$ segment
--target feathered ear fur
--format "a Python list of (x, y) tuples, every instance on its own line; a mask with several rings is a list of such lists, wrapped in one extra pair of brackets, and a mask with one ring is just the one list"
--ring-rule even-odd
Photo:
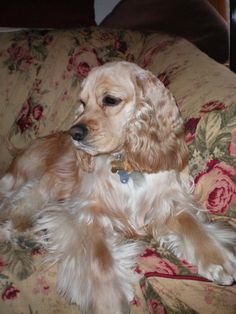
[(127, 136), (125, 143), (125, 149), (128, 161), (135, 170), (151, 173), (163, 170), (168, 170), (175, 169), (180, 171), (186, 166), (188, 159), (188, 154), (187, 147), (184, 140), (184, 132), (183, 123), (177, 106), (173, 96), (155, 76), (149, 71), (142, 70), (137, 72), (135, 76), (136, 94), (136, 110), (128, 127)]

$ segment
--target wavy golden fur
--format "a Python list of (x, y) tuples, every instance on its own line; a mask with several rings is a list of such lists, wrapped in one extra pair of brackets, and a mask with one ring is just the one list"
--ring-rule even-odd
[(188, 151), (185, 141), (183, 123), (178, 108), (172, 95), (154, 75), (150, 71), (146, 71), (141, 74), (137, 74), (133, 81), (136, 83), (136, 93), (137, 97), (136, 104), (136, 110), (130, 122), (127, 132), (127, 136), (125, 144), (125, 150), (129, 161), (136, 170), (151, 173), (166, 170), (175, 169), (179, 171), (183, 170), (188, 161)]

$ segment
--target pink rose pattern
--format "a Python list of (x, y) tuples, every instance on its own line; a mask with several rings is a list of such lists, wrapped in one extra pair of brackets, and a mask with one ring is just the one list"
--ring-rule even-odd
[(4, 289), (2, 293), (2, 300), (4, 301), (13, 300), (17, 298), (19, 293), (20, 293), (20, 290), (16, 288), (13, 284), (9, 284), (11, 285), (7, 285)]
[[(18, 299), (21, 294), (20, 284), (20, 280), (25, 279), (30, 276), (35, 269), (33, 266), (33, 260), (45, 253), (41, 245), (40, 245), (29, 235), (21, 235), (15, 239), (16, 241), (13, 245), (13, 249), (10, 242), (1, 242), (1, 251), (2, 255), (0, 255), (0, 290), (1, 300), (4, 302), (12, 302)], [(50, 288), (45, 279), (39, 276), (36, 280), (34, 294), (40, 293), (47, 296), (50, 292)], [(14, 284), (8, 274), (9, 270), (15, 279), (19, 280)], [(22, 269), (20, 269), (20, 264), (22, 265)], [(19, 253), (20, 255), (20, 261), (19, 258)], [(16, 250), (16, 245), (18, 246)]]
[(39, 276), (36, 280), (36, 283), (34, 288), (33, 289), (33, 293), (36, 294), (41, 293), (39, 294), (48, 295), (50, 292), (50, 288), (46, 280), (43, 276)]
[(236, 199), (236, 185), (233, 179), (236, 173), (234, 168), (222, 162), (219, 163), (217, 160), (212, 160), (207, 164), (207, 168), (205, 172), (202, 172), (195, 178), (196, 188), (199, 186), (203, 186), (209, 190), (204, 201), (204, 206), (208, 209), (209, 213), (216, 214), (226, 214), (229, 207)]
[(153, 250), (147, 249), (146, 249), (140, 258), (140, 261), (143, 262), (145, 261), (145, 265), (153, 272), (155, 272), (159, 274), (174, 275), (180, 274), (179, 273), (179, 268), (175, 264), (170, 262), (169, 260), (162, 256), (157, 252)]
[(40, 69), (40, 63), (44, 61), (48, 54), (48, 45), (50, 45), (53, 40), (53, 36), (46, 31), (39, 31), (31, 32), (25, 31), (27, 32), (21, 32), (17, 33), (12, 40), (12, 44), (9, 47), (6, 52), (6, 58), (4, 62), (5, 66), (7, 66), (10, 72), (12, 73), (16, 71), (24, 72), (28, 70), (31, 65), (35, 66), (38, 72)]
[[(178, 259), (171, 253), (167, 250), (160, 251), (157, 249), (150, 248), (146, 248), (140, 257), (139, 263), (135, 270), (138, 274), (142, 274), (147, 277), (157, 276), (171, 278), (177, 277), (182, 278), (189, 279), (193, 279), (195, 275), (197, 275), (197, 267), (191, 264), (187, 261), (183, 259)], [(142, 265), (145, 265), (145, 270), (143, 270)], [(198, 280), (197, 276), (196, 278), (194, 279)]]
[(133, 301), (132, 299), (131, 304), (137, 307), (140, 306), (141, 303), (139, 297), (138, 296), (134, 296)]
[(31, 89), (27, 98), (24, 102), (20, 111), (17, 117), (16, 118), (15, 123), (12, 127), (11, 133), (12, 132), (16, 133), (20, 132), (22, 134), (26, 132), (27, 131), (33, 131), (34, 135), (37, 135), (39, 130), (40, 124), (44, 117), (44, 110), (47, 106), (46, 104), (42, 104), (39, 99), (41, 95), (46, 93), (47, 91), (41, 89), (42, 80), (36, 79)]
[(150, 314), (165, 314), (166, 312), (164, 307), (158, 300), (154, 299), (149, 299), (147, 302), (148, 309)]
[(84, 79), (93, 68), (97, 66), (101, 65), (108, 61), (115, 60), (126, 60), (132, 62), (134, 61), (134, 57), (132, 53), (129, 52), (127, 39), (126, 41), (125, 36), (125, 31), (119, 31), (115, 36), (107, 32), (100, 34), (100, 40), (104, 41), (105, 43), (108, 42), (104, 47), (100, 48), (95, 47), (90, 43), (91, 39), (91, 32), (85, 32), (85, 39), (82, 43), (78, 38), (74, 38), (74, 43), (73, 47), (69, 50), (68, 57), (69, 57), (65, 72), (62, 79), (67, 79), (70, 73), (72, 80), (72, 86), (77, 86), (78, 81)]
[(82, 79), (86, 77), (87, 76), (91, 69), (102, 64), (102, 63), (99, 59), (96, 50), (93, 48), (84, 46), (74, 50), (68, 61), (67, 67), (67, 71), (72, 72), (75, 77)]
[(203, 105), (202, 106), (200, 110), (200, 113), (207, 113), (214, 110), (221, 110), (225, 109), (225, 104), (219, 101), (211, 101)]
[[(226, 107), (223, 102), (216, 100), (212, 100), (202, 105), (199, 112), (199, 117), (191, 118), (185, 123), (186, 137), (186, 141), (189, 146), (190, 156), (190, 172), (192, 171), (195, 178), (196, 192), (203, 191), (201, 200), (210, 214), (236, 216), (235, 208), (236, 194), (236, 129), (232, 129), (231, 125), (235, 124), (234, 120), (236, 115), (236, 110), (234, 104), (230, 106)], [(210, 136), (206, 133), (209, 128), (214, 136)], [(217, 125), (217, 131), (214, 133), (215, 122)], [(201, 159), (194, 161), (194, 155)], [(205, 164), (199, 168), (199, 160), (201, 160), (200, 165)]]
[(196, 130), (198, 123), (200, 119), (201, 118), (190, 118), (185, 124), (185, 135), (186, 133), (185, 139), (187, 144), (190, 145), (194, 141), (195, 137)]

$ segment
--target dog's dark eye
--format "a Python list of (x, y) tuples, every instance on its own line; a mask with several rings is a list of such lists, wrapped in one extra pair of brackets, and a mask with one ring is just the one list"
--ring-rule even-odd
[(104, 97), (102, 101), (103, 105), (106, 106), (114, 106), (118, 105), (121, 101), (121, 100), (122, 99), (111, 96), (108, 96), (108, 95)]

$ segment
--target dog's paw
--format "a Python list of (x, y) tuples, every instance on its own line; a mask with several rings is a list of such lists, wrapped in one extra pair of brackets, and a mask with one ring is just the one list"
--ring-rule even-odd
[(223, 264), (210, 264), (206, 267), (207, 266), (203, 267), (199, 266), (199, 274), (214, 282), (218, 284), (225, 285), (231, 285), (235, 280), (236, 282), (236, 258), (233, 254), (229, 253), (228, 253)]

